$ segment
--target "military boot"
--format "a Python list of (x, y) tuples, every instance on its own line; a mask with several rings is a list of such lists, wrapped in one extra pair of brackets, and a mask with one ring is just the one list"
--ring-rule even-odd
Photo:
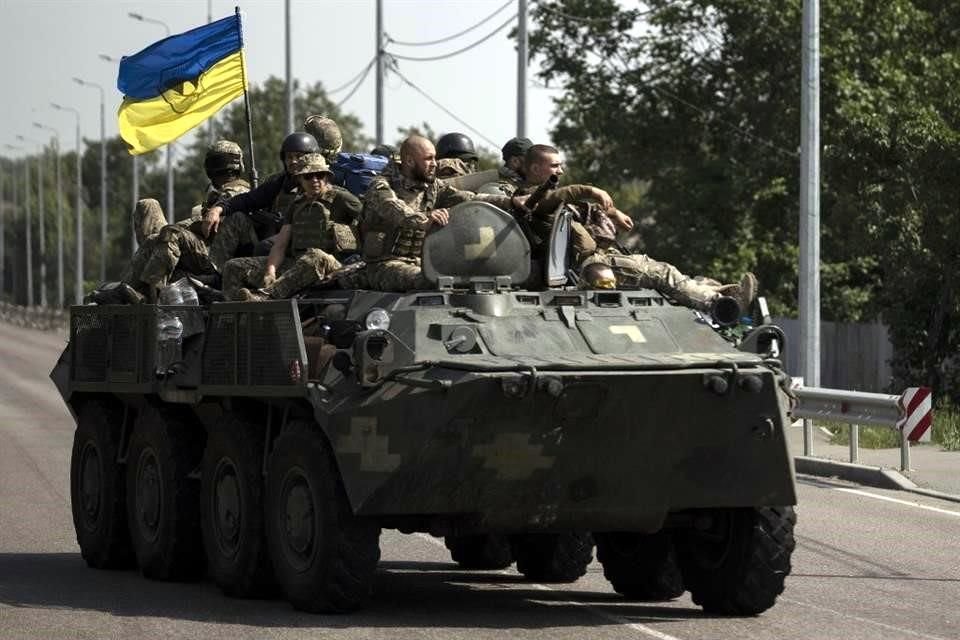
[(750, 272), (745, 272), (738, 284), (724, 285), (717, 290), (721, 295), (730, 297), (735, 299), (740, 306), (742, 312), (749, 312), (751, 306), (757, 294), (758, 286), (758, 281), (755, 275)]

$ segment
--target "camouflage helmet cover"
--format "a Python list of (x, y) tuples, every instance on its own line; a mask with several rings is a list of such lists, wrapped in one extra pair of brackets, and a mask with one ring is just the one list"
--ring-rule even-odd
[(321, 153), (329, 159), (341, 151), (343, 142), (340, 129), (336, 122), (330, 118), (323, 115), (311, 115), (306, 118), (304, 122), (304, 127), (307, 132), (314, 136), (318, 143)]
[(319, 153), (308, 153), (292, 161), (289, 173), (296, 176), (315, 173), (325, 173), (331, 176), (333, 175), (329, 168), (324, 155)]
[(230, 171), (242, 172), (244, 170), (242, 149), (236, 142), (225, 140), (219, 140), (210, 145), (205, 155), (204, 164), (205, 170), (208, 175)]

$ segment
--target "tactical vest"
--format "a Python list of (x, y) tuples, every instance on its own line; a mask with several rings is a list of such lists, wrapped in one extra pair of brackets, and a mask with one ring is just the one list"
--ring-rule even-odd
[(329, 209), (320, 201), (306, 201), (293, 213), (293, 221), (291, 227), (290, 250), (294, 258), (313, 248), (319, 248), (329, 253), (338, 254), (355, 252), (358, 247), (355, 231), (351, 226), (333, 221)]
[[(370, 261), (396, 259), (419, 261), (422, 255), (423, 244), (426, 233), (425, 229), (417, 229), (406, 226), (383, 226), (378, 216), (366, 216), (362, 227), (364, 238), (363, 252), (365, 260)], [(430, 183), (425, 186), (425, 190), (410, 202), (403, 196), (408, 196), (410, 190), (405, 188), (403, 176), (398, 174), (390, 176), (381, 176), (371, 186), (371, 190), (377, 189), (379, 181), (385, 181), (397, 197), (419, 212), (424, 213), (434, 209), (439, 192), (439, 183)], [(376, 221), (372, 226), (369, 222), (371, 217)]]

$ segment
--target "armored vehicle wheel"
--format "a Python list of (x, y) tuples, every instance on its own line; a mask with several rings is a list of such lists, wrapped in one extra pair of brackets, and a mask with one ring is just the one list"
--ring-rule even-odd
[(361, 608), (370, 597), (376, 568), (379, 558), (379, 527), (353, 515), (326, 440), (317, 428), (308, 421), (296, 420), (289, 423), (277, 440), (269, 461), (266, 501), (267, 541), (277, 581), (295, 608), (311, 612), (344, 612)]
[(134, 429), (128, 457), (127, 482), (127, 505), (129, 529), (138, 562), (145, 577), (160, 580), (189, 580), (201, 578), (205, 569), (200, 524), (199, 485), (188, 476), (196, 469), (202, 456), (205, 432), (188, 414), (174, 409), (148, 407), (141, 412)]
[(73, 519), (81, 554), (88, 566), (100, 569), (128, 568), (134, 565), (134, 557), (126, 522), (124, 467), (117, 463), (121, 434), (122, 410), (118, 406), (94, 399), (84, 403), (79, 409), (71, 459), (71, 502)]
[(598, 561), (602, 564), (605, 578), (610, 582), (615, 591), (631, 599), (649, 601), (671, 600), (681, 595), (685, 590), (672, 539), (665, 531), (652, 534), (626, 533), (609, 533), (595, 534)]
[(585, 574), (588, 566), (592, 560), (593, 540), (589, 533), (564, 533), (562, 534), (526, 534), (513, 537), (513, 552), (516, 559), (518, 571), (531, 580), (539, 582), (560, 583), (574, 582)]
[(729, 615), (756, 615), (771, 607), (784, 588), (784, 581), (791, 569), (791, 555), (796, 544), (793, 534), (796, 518), (792, 506), (733, 509), (717, 509), (704, 513), (710, 520), (704, 520), (703, 527), (684, 531), (677, 536), (677, 550), (685, 585), (692, 595), (694, 602), (710, 613)]
[(211, 576), (225, 594), (232, 597), (255, 597), (267, 594), (274, 581), (266, 545), (263, 511), (264, 483), (262, 474), (264, 442), (263, 428), (247, 421), (236, 413), (227, 413), (209, 434), (203, 458), (201, 488), (201, 520), (204, 544)]
[(502, 535), (470, 535), (468, 536), (445, 536), (445, 545), (450, 550), (452, 559), (462, 567), (468, 569), (503, 569), (510, 566), (514, 560), (509, 539)]

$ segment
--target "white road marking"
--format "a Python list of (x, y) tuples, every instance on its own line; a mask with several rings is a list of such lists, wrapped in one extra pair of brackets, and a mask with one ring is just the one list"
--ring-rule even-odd
[[(657, 640), (682, 640), (679, 638), (659, 631), (641, 623), (634, 622), (624, 617), (616, 615), (582, 602), (570, 600), (558, 600), (556, 603), (573, 606), (580, 607), (600, 617), (637, 631)], [(444, 541), (424, 533), (416, 533), (415, 535), (424, 539), (433, 544), (445, 548)], [(562, 593), (562, 591), (543, 584), (533, 583), (527, 585), (539, 590), (557, 593)], [(509, 574), (510, 570), (503, 570), (496, 573)], [(932, 640), (945, 640), (937, 638)]]
[(929, 640), (950, 640), (944, 637), (927, 634), (861, 617), (826, 607), (820, 606), (787, 598), (780, 596), (779, 601), (830, 613), (838, 616), (899, 633)]
[(912, 507), (931, 511), (957, 517), (960, 517), (960, 512), (940, 508), (922, 504), (918, 502), (914, 501), (903, 500), (856, 489), (840, 487), (833, 487), (833, 490), (872, 498)]

